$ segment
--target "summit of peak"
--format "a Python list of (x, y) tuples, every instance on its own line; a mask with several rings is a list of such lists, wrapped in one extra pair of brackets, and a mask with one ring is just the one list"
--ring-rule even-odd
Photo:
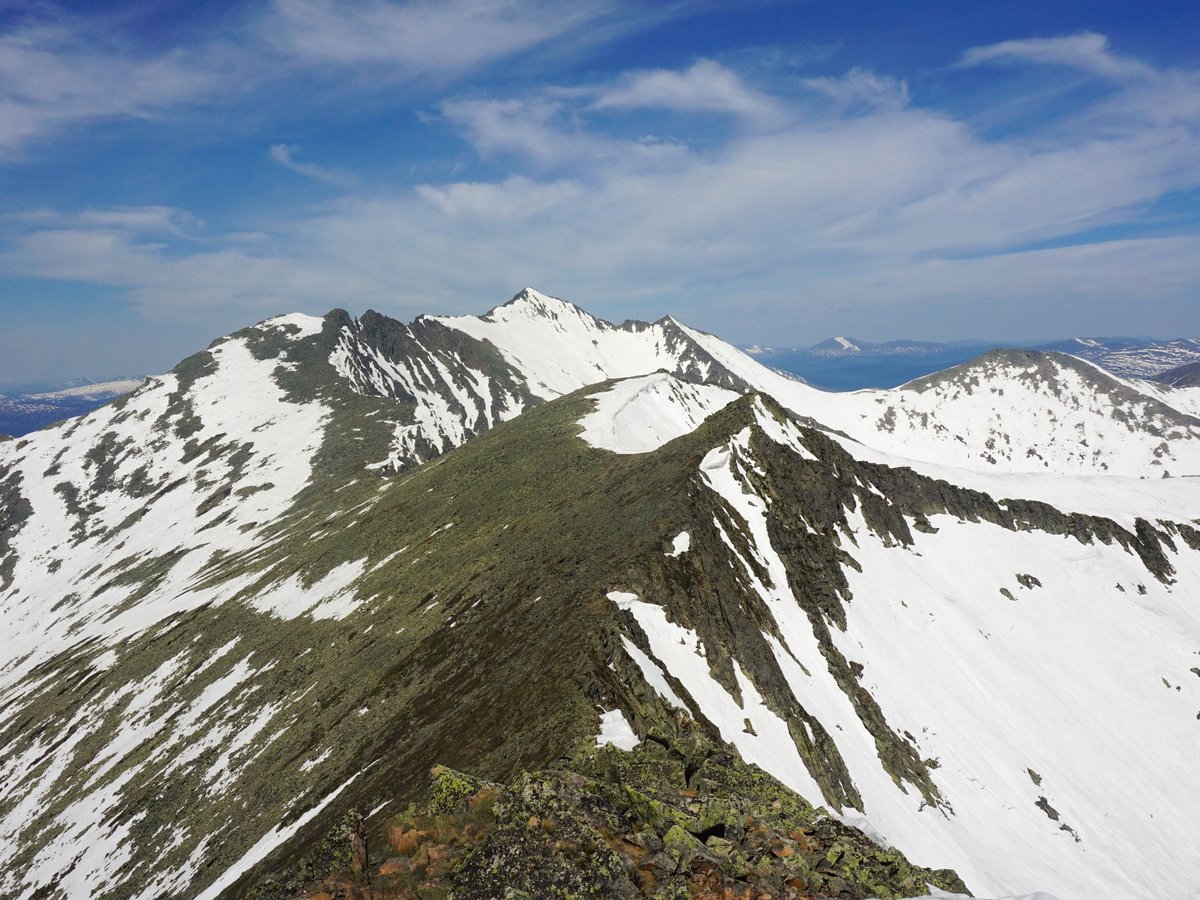
[(545, 308), (560, 307), (579, 309), (576, 305), (567, 300), (543, 293), (532, 287), (527, 287), (518, 292), (505, 306), (512, 306), (528, 305)]
[(539, 301), (543, 302), (548, 301), (566, 302), (559, 298), (553, 297), (542, 292), (531, 286), (526, 286), (514, 296), (510, 302), (525, 300)]
[(488, 311), (482, 318), (486, 320), (511, 320), (515, 318), (534, 319), (538, 318), (557, 319), (568, 313), (583, 317), (594, 318), (584, 310), (569, 301), (543, 293), (531, 287), (526, 287), (515, 295), (507, 302)]
[(255, 328), (262, 331), (273, 330), (280, 330), (294, 338), (306, 337), (321, 332), (325, 320), (321, 317), (296, 312), (288, 314), (278, 315), (264, 320), (258, 323)]
[(1077, 373), (1088, 383), (1107, 389), (1117, 385), (1116, 380), (1101, 369), (1086, 361), (1066, 353), (1019, 348), (996, 348), (988, 351), (966, 362), (906, 383), (899, 389), (922, 391), (944, 384), (1015, 377), (1051, 382), (1059, 380), (1065, 370)]

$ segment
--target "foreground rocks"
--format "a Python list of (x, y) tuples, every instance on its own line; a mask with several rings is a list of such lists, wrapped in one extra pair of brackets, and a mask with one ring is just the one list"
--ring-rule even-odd
[[(910, 897), (928, 893), (928, 885), (964, 894), (967, 890), (955, 872), (914, 867), (897, 851), (879, 847), (859, 831), (827, 816), (754, 766), (743, 764), (733, 752), (717, 747), (692, 726), (670, 740), (649, 739), (630, 753), (608, 746), (576, 757), (556, 768), (521, 775), (505, 786), (482, 781), (442, 767), (434, 767), (428, 803), (393, 817), (387, 828), (387, 847), (371, 848), (372, 864), (356, 875), (351, 865), (309, 885), (296, 896), (308, 900), (410, 898), (730, 898), (837, 898), (841, 899)], [(361, 834), (352, 824), (340, 827), (346, 836)]]

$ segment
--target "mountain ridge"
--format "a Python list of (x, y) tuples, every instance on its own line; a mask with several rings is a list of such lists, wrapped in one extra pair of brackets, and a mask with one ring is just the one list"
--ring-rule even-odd
[[(78, 420), (0, 446), (0, 623), (11, 637), (0, 660), (0, 847), (0, 892), (237, 896), (301, 861), (349, 811), (364, 808), (373, 845), (382, 847), (390, 811), (417, 797), (435, 760), (496, 781), (595, 743), (618, 711), (635, 739), (677, 733), (679, 712), (814, 804), (869, 824), (917, 865), (955, 869), (976, 892), (1054, 891), (1067, 900), (1111, 889), (1170, 891), (1200, 874), (1173, 861), (1198, 835), (1183, 809), (1200, 799), (1200, 783), (1183, 755), (1200, 697), (1189, 676), (1198, 637), (1184, 599), (1200, 585), (1196, 479), (1115, 478), (1060, 454), (1038, 474), (991, 463), (940, 439), (914, 442), (921, 419), (973, 442), (987, 430), (958, 429), (951, 411), (978, 422), (982, 407), (950, 376), (934, 407), (914, 406), (940, 388), (830, 396), (765, 368), (717, 339), (677, 322), (616, 327), (562, 306), (532, 329), (502, 316), (401, 323), (376, 315), (279, 316), (219, 340), (127, 398)], [(1052, 367), (1025, 373), (1038, 394), (1053, 375), (1085, 425), (1098, 415), (1076, 390), (1085, 369)], [(997, 416), (1015, 405), (1021, 381), (1002, 372), (985, 392)], [(1172, 392), (1092, 379), (1118, 401), (1128, 389), (1148, 409)], [(1110, 863), (1131, 843), (1144, 849), (1133, 872)], [(1021, 447), (1062, 425), (1034, 418)], [(910, 433), (878, 427), (889, 403)], [(1186, 460), (1191, 437), (1171, 438), (1172, 460)], [(1147, 416), (1108, 419), (1141, 435)], [(1045, 722), (1072, 723), (1061, 746)]]

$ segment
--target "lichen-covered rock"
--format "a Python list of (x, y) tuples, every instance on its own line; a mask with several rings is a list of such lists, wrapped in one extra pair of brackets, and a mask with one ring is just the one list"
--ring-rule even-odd
[(434, 767), (431, 772), (432, 776), (429, 803), (430, 811), (436, 813), (448, 813), (456, 811), (471, 797), (478, 793), (483, 783), (464, 774), (440, 765)]
[(440, 766), (433, 769), (428, 803), (394, 816), (387, 829), (389, 847), (377, 848), (375, 869), (360, 880), (344, 873), (311, 885), (300, 897), (417, 898), (674, 898), (893, 898), (925, 894), (929, 885), (965, 894), (966, 888), (954, 872), (913, 867), (898, 851), (879, 847), (859, 831), (828, 817), (756, 767), (743, 763), (734, 751), (709, 739), (699, 725), (681, 719), (677, 737), (651, 737), (630, 753), (611, 747), (591, 749), (552, 769), (521, 775), (505, 786), (485, 782)]

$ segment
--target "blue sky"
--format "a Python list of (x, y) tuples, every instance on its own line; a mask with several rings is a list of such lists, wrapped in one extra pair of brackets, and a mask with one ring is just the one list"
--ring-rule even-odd
[(164, 370), (219, 335), (279, 312), (376, 309), (407, 320), (420, 312), (481, 312), (530, 284), (615, 320), (673, 315), (739, 343), (803, 345), (828, 337), (1027, 340), (1085, 334), (1200, 334), (1200, 5), (1191, 3), (771, 2), (544, 0), (145, 2), (44, 3), (0, 1), (0, 381)]

